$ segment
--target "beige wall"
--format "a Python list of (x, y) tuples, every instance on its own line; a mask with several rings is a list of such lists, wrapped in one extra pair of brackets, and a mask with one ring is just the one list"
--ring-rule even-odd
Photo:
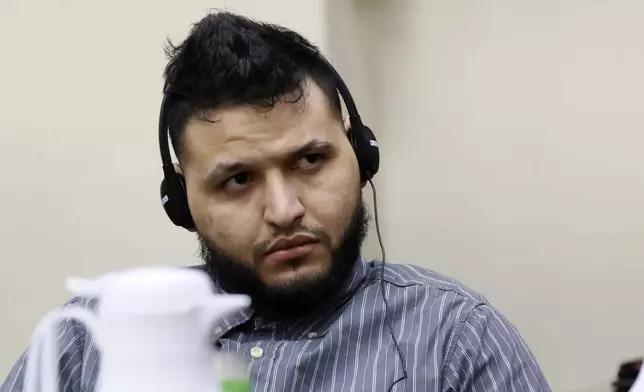
[[(41, 313), (67, 299), (61, 283), (69, 274), (90, 275), (139, 264), (187, 264), (196, 262), (193, 236), (171, 226), (158, 204), (159, 162), (156, 140), (156, 122), (164, 61), (161, 44), (166, 35), (179, 39), (208, 7), (224, 7), (294, 27), (322, 46), (348, 82), (365, 119), (377, 132), (383, 156), (381, 171), (376, 180), (383, 233), (390, 260), (419, 264), (455, 277), (482, 292), (518, 325), (539, 359), (555, 391), (566, 391), (611, 380), (619, 360), (644, 353), (644, 313), (638, 305), (638, 284), (644, 273), (644, 154), (639, 153), (644, 142), (644, 3), (638, 0), (566, 1), (324, 0), (250, 0), (162, 2), (117, 0), (111, 2), (12, 0), (0, 2), (0, 127), (5, 167), (0, 184), (0, 260), (2, 325), (0, 374), (4, 374), (25, 345)], [(379, 253), (373, 232), (366, 245), (368, 257)]]
[(552, 0), (526, 1), (496, 0), (478, 1), (416, 0), (390, 1), (362, 0), (358, 14), (371, 42), (368, 66), (372, 114), (368, 121), (377, 125), (383, 155), (380, 194), (382, 219), (389, 257), (397, 261), (417, 263), (458, 278), (483, 293), (518, 325), (540, 361), (555, 391), (567, 391), (610, 381), (616, 374), (618, 362), (644, 353), (644, 309), (640, 304), (641, 281), (644, 274), (644, 17), (644, 2), (636, 0), (566, 1)]

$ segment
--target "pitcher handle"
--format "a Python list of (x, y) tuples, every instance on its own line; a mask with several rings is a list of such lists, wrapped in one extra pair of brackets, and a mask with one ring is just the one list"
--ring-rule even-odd
[(78, 307), (69, 307), (48, 312), (40, 321), (37, 325), (32, 336), (29, 350), (27, 354), (24, 384), (24, 392), (58, 392), (57, 352), (57, 338), (56, 327), (59, 322), (68, 319), (75, 319), (83, 323), (88, 331), (92, 333), (96, 341), (99, 342), (97, 332), (95, 316), (88, 310)]

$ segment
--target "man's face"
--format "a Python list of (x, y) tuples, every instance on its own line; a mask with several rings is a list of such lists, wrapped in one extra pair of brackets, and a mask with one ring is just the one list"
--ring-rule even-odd
[(203, 247), (202, 251), (224, 285), (235, 291), (253, 293), (258, 297), (275, 295), (288, 303), (298, 295), (305, 297), (309, 291), (323, 292), (331, 275), (346, 275), (355, 260), (338, 260), (349, 257), (355, 258), (366, 229), (366, 217), (361, 198), (358, 165), (341, 120), (331, 109), (325, 96), (316, 84), (309, 82), (305, 101), (293, 104), (281, 103), (271, 110), (240, 106), (212, 111), (208, 116), (213, 122), (194, 120), (187, 125), (183, 141), (182, 170), (186, 178), (189, 204)]

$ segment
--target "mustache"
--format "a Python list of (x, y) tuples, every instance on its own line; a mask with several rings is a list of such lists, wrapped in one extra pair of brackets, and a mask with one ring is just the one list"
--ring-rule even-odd
[(260, 260), (267, 252), (270, 246), (278, 240), (284, 238), (300, 235), (308, 236), (313, 238), (324, 246), (331, 247), (331, 240), (329, 235), (323, 230), (319, 228), (308, 228), (302, 225), (298, 225), (298, 226), (287, 231), (273, 233), (269, 238), (256, 244), (253, 248), (253, 254), (254, 260)]

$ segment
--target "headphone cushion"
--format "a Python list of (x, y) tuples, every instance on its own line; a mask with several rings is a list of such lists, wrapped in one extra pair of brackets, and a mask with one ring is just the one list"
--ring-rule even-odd
[(185, 178), (182, 174), (177, 173), (173, 176), (164, 178), (160, 186), (161, 202), (166, 213), (172, 222), (176, 225), (185, 228), (189, 230), (194, 228), (194, 222), (190, 212), (187, 197)]
[(378, 172), (380, 159), (377, 141), (374, 134), (368, 126), (364, 125), (355, 130), (352, 127), (348, 132), (353, 144), (354, 151), (356, 155), (360, 169), (361, 182), (365, 182), (372, 179), (374, 175)]

